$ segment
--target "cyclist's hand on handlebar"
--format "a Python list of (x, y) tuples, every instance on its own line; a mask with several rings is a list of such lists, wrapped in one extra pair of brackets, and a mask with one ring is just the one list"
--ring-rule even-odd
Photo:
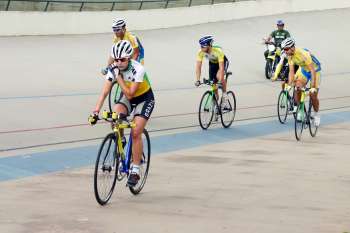
[(285, 92), (286, 91), (290, 91), (292, 87), (286, 83), (284, 87)]
[(201, 85), (200, 79), (199, 81), (198, 79), (195, 83), (195, 86), (198, 87)]
[(98, 114), (98, 113), (99, 112), (95, 111), (89, 116), (88, 121), (90, 125), (95, 125), (99, 119)]

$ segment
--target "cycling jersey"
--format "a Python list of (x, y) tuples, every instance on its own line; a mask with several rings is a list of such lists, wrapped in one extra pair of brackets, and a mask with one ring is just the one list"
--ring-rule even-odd
[(106, 76), (106, 79), (112, 82), (116, 80), (117, 76), (120, 74), (125, 82), (127, 87), (130, 87), (132, 83), (136, 83), (134, 82), (140, 83), (138, 88), (133, 97), (134, 98), (139, 96), (145, 93), (151, 89), (151, 86), (146, 72), (145, 71), (144, 67), (138, 62), (134, 60), (130, 60), (129, 65), (127, 69), (123, 71), (119, 70), (113, 63), (111, 67), (110, 67)]
[(113, 43), (117, 43), (121, 40), (125, 40), (129, 41), (131, 45), (133, 48), (134, 49), (138, 48), (139, 50), (139, 54), (136, 60), (142, 64), (144, 64), (144, 49), (139, 39), (134, 35), (131, 32), (127, 31), (126, 31), (123, 38), (119, 38), (115, 36), (114, 35), (113, 42)]
[(274, 40), (277, 47), (280, 47), (281, 44), (283, 40), (284, 40), (289, 37), (290, 37), (290, 33), (288, 31), (284, 30), (277, 30), (273, 31), (270, 35)]
[(215, 63), (224, 62), (224, 58), (225, 56), (221, 48), (222, 47), (217, 46), (213, 46), (211, 49), (211, 53), (206, 53), (200, 50), (198, 53), (197, 57), (197, 61), (203, 61), (204, 57), (208, 58), (211, 63)]
[(128, 31), (126, 31), (123, 38), (119, 38), (116, 36), (114, 36), (113, 41), (113, 43), (117, 43), (122, 40), (126, 40), (130, 42), (130, 43), (134, 49), (139, 47), (137, 41), (136, 36), (135, 36), (131, 33)]
[(308, 67), (311, 63), (315, 69), (316, 73), (317, 72), (321, 70), (321, 65), (317, 58), (310, 53), (307, 49), (295, 48), (295, 51), (293, 55), (292, 56), (288, 56), (288, 63), (292, 65), (297, 65), (301, 68), (306, 72), (310, 72), (309, 68)]
[(312, 75), (310, 69), (307, 67), (311, 64), (314, 68), (316, 73), (315, 82), (315, 87), (319, 89), (320, 82), (321, 72), (321, 64), (318, 59), (307, 50), (308, 49), (295, 48), (295, 52), (292, 56), (288, 56), (288, 63), (294, 65), (298, 65), (299, 69), (297, 70), (295, 75), (297, 80), (299, 79), (303, 79), (307, 82), (308, 82), (312, 79)]

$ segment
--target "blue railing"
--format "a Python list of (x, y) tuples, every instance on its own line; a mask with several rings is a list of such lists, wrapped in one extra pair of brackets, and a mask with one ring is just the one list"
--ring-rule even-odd
[[(67, 11), (71, 10), (75, 11), (92, 10), (111, 10), (109, 11), (118, 10), (139, 9), (140, 10), (147, 8), (146, 5), (153, 4), (159, 4), (156, 6), (150, 8), (164, 8), (180, 6), (186, 6), (190, 7), (194, 5), (200, 5), (231, 2), (241, 1), (245, 0), (120, 0), (108, 1), (100, 0), (102, 1), (78, 0), (13, 0), (0, 0), (0, 10), (10, 11), (11, 10), (16, 10), (45, 11), (57, 10), (53, 5), (57, 8), (61, 7), (60, 11)], [(26, 7), (22, 7), (26, 4), (31, 4), (36, 6)], [(124, 4), (124, 8), (122, 9), (121, 8), (117, 9), (118, 6)], [(85, 7), (88, 5), (94, 5), (94, 7)], [(132, 5), (138, 7), (129, 7)], [(109, 4), (109, 8), (105, 6)], [(103, 4), (105, 7), (101, 7)], [(11, 6), (15, 4), (16, 2), (15, 6)], [(63, 8), (66, 6), (66, 9)]]

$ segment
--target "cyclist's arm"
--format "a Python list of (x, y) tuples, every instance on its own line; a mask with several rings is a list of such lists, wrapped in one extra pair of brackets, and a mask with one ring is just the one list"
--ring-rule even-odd
[(280, 58), (280, 60), (275, 70), (274, 76), (273, 76), (272, 80), (276, 80), (283, 66), (283, 64), (285, 57), (284, 53), (283, 52)]
[(112, 87), (112, 82), (108, 80), (106, 80), (104, 84), (103, 89), (98, 99), (95, 109), (95, 111), (99, 112), (101, 108), (103, 105), (105, 99), (108, 95)]
[(128, 88), (127, 86), (122, 78), (120, 74), (119, 74), (117, 78), (117, 81), (121, 88), (123, 93), (129, 100), (132, 99), (138, 89), (138, 88), (140, 84), (139, 82), (133, 82)]
[(288, 83), (288, 84), (290, 87), (294, 79), (295, 72), (294, 67), (294, 63), (289, 61), (288, 60), (289, 68)]
[(274, 35), (274, 31), (272, 32), (271, 33), (268, 37), (267, 36), (266, 42), (270, 42), (272, 39)]
[(114, 60), (111, 56), (109, 56), (107, 64), (107, 68), (108, 67), (112, 64), (113, 64)]
[(268, 42), (270, 42), (272, 38), (271, 34), (270, 36), (267, 37), (265, 41)]
[(196, 81), (200, 81), (201, 73), (202, 61), (198, 61), (197, 59), (196, 66)]
[(274, 75), (272, 79), (272, 80), (276, 80), (282, 68), (283, 64), (283, 59), (281, 59), (276, 68), (275, 73), (274, 71)]
[(134, 48), (134, 50), (132, 58), (133, 60), (137, 60), (137, 59), (139, 55), (139, 47), (135, 47), (137, 48)]

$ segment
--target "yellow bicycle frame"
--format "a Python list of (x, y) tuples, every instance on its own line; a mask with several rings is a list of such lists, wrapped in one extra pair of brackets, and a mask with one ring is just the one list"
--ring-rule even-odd
[[(113, 121), (115, 123), (113, 127), (113, 131), (117, 136), (118, 140), (117, 141), (118, 150), (120, 153), (123, 159), (125, 159), (125, 155), (124, 150), (122, 143), (121, 136), (121, 130), (128, 128), (135, 128), (136, 126), (135, 122), (133, 121), (132, 121), (128, 123), (119, 123), (118, 121), (118, 117), (117, 113), (113, 112), (111, 117)], [(108, 119), (108, 116), (112, 113), (105, 111), (103, 111), (102, 116), (104, 120)]]

